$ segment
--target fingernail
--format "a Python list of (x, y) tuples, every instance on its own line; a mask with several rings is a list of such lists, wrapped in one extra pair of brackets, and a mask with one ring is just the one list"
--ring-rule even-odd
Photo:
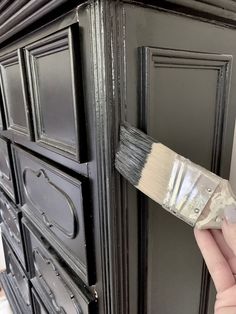
[(225, 217), (227, 222), (230, 223), (236, 223), (236, 208), (232, 206), (227, 206), (226, 208), (225, 206), (224, 213)]

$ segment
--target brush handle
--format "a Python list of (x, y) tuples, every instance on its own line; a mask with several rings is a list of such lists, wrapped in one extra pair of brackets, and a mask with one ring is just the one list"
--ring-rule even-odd
[(224, 218), (224, 210), (228, 207), (232, 208), (236, 210), (236, 198), (232, 190), (228, 180), (221, 179), (221, 182), (205, 207), (196, 223), (196, 228), (201, 229), (220, 229)]

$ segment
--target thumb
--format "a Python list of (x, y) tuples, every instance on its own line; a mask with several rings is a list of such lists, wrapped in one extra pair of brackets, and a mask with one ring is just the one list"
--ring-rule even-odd
[(224, 220), (222, 226), (222, 231), (227, 244), (229, 244), (228, 245), (234, 253), (236, 256), (236, 207), (227, 206), (224, 210), (225, 219)]

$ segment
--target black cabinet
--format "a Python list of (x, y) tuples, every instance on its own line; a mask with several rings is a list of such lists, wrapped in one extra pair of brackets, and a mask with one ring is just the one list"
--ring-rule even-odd
[[(0, 177), (2, 226), (4, 239), (13, 254), (11, 264), (21, 269), (28, 278), (32, 312), (37, 313), (141, 314), (146, 313), (169, 314), (212, 314), (215, 295), (214, 287), (194, 241), (192, 229), (168, 214), (157, 205), (139, 193), (118, 174), (114, 167), (115, 154), (119, 144), (119, 127), (124, 120), (138, 127), (176, 151), (226, 178), (229, 174), (234, 125), (236, 113), (235, 106), (236, 93), (233, 87), (236, 81), (234, 59), (236, 55), (236, 31), (235, 6), (232, 1), (187, 1), (177, 0), (155, 1), (60, 0), (56, 1), (25, 1), (12, 5), (6, 0), (0, 7), (5, 13), (0, 19), (0, 51), (1, 88), (0, 111)], [(26, 291), (20, 278), (12, 279), (9, 271), (0, 276), (15, 312), (20, 313), (16, 292), (11, 287), (14, 280)]]

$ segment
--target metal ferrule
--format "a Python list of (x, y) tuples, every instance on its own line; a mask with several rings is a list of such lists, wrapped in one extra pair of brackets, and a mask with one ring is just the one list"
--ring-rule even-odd
[(202, 212), (218, 186), (222, 179), (209, 171), (195, 164), (189, 160), (179, 155), (177, 155), (175, 159), (173, 167), (168, 186), (168, 190), (162, 205), (165, 209), (181, 219), (190, 225), (194, 226)]

